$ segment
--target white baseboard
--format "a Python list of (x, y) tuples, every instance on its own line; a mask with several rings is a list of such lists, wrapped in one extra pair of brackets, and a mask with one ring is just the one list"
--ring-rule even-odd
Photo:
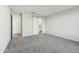
[[(56, 33), (46, 33), (49, 34), (57, 36), (64, 38), (68, 38), (67, 39), (79, 42), (79, 37), (78, 39), (79, 36), (77, 35), (65, 34), (67, 35)], [(70, 37), (70, 35), (71, 35), (71, 36)], [(76, 36), (77, 36), (77, 37), (76, 38)]]

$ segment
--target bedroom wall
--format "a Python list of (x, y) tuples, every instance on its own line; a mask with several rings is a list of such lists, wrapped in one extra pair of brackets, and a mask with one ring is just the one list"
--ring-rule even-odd
[(54, 15), (53, 15), (46, 17), (46, 33), (58, 36), (65, 38), (71, 39), (72, 40), (79, 41), (79, 7), (76, 7), (74, 8), (60, 12)]
[(5, 49), (11, 37), (10, 33), (11, 35), (11, 25), (10, 27), (11, 23), (11, 16), (10, 18), (11, 12), (9, 6), (2, 6), (1, 4), (0, 9), (0, 52), (4, 52)]
[(28, 13), (24, 12), (26, 13), (22, 13), (22, 36), (25, 37), (23, 36), (28, 36), (32, 35), (32, 26), (33, 28), (32, 23), (32, 14)]

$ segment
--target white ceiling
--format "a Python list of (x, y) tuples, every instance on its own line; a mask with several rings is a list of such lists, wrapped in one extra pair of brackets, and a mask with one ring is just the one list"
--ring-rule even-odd
[(10, 9), (14, 10), (12, 11), (17, 13), (28, 12), (33, 12), (40, 15), (45, 16), (46, 16), (57, 13), (58, 12), (60, 12), (66, 9), (68, 9), (74, 7), (73, 5), (14, 5), (10, 7), (12, 8)]

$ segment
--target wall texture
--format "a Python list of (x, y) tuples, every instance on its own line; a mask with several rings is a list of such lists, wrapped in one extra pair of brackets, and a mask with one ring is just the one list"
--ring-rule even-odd
[(54, 15), (53, 15), (46, 17), (46, 33), (47, 33), (59, 36), (65, 38), (71, 39), (72, 40), (79, 41), (79, 7), (77, 7), (67, 10), (61, 12)]
[(0, 6), (0, 52), (4, 52), (5, 49), (10, 39), (11, 35), (10, 36), (11, 32), (11, 25), (10, 27), (11, 23), (11, 16), (10, 18), (11, 13), (9, 7), (7, 6)]
[(32, 26), (33, 28), (32, 21), (32, 15), (28, 13), (22, 13), (22, 36), (25, 37), (23, 36), (28, 36), (32, 35)]

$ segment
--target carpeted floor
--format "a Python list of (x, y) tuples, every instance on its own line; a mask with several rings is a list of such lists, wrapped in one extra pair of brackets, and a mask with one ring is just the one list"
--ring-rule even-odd
[(36, 35), (22, 38), (15, 38), (11, 39), (5, 51), (5, 53), (79, 53), (79, 42), (77, 42), (67, 39), (59, 37), (53, 35), (45, 34), (40, 35), (42, 36)]

